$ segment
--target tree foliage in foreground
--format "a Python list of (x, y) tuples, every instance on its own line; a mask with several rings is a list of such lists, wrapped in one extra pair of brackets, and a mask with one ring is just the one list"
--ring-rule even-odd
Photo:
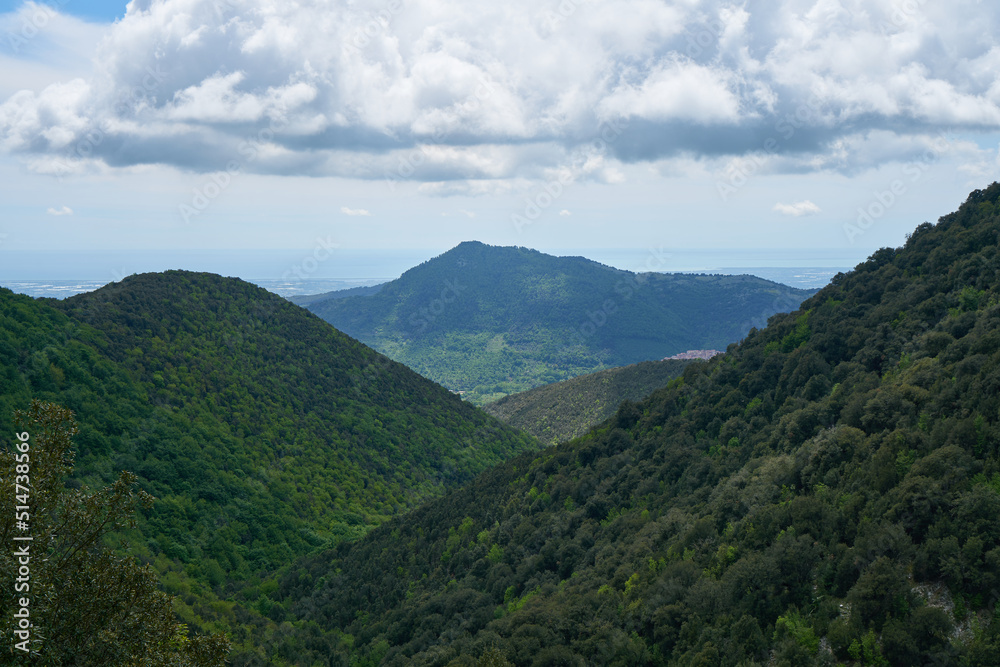
[[(71, 412), (53, 404), (33, 401), (28, 411), (18, 413), (18, 433), (28, 433), (27, 452), (5, 447), (0, 452), (0, 493), (6, 510), (0, 513), (0, 572), (4, 593), (0, 609), (1, 626), (0, 649), (11, 664), (205, 667), (224, 664), (229, 648), (228, 640), (219, 635), (189, 637), (185, 625), (177, 623), (170, 597), (160, 590), (155, 572), (138, 564), (124, 543), (119, 550), (106, 549), (102, 539), (112, 531), (134, 524), (137, 507), (152, 504), (152, 497), (137, 488), (137, 476), (124, 471), (112, 485), (90, 492), (86, 487), (75, 489), (65, 486), (73, 465), (72, 438), (78, 431)], [(28, 531), (16, 524), (12, 505), (17, 494), (16, 480), (22, 472), (30, 479)], [(22, 639), (15, 636), (21, 599), (28, 600), (31, 628), (26, 652), (14, 647)], [(20, 577), (19, 591), (14, 589), (19, 570), (26, 563), (31, 573)], [(30, 536), (32, 541), (14, 541), (15, 536)], [(31, 556), (14, 555), (25, 549)]]

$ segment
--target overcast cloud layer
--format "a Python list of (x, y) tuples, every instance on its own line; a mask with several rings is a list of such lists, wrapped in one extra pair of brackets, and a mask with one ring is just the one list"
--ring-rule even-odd
[[(1000, 51), (993, 37), (1000, 32), (1000, 5), (972, 0), (775, 0), (746, 2), (623, 0), (509, 0), (503, 3), (436, 0), (300, 0), (133, 0), (124, 18), (108, 28), (95, 57), (92, 75), (14, 94), (0, 105), (0, 150), (21, 155), (33, 172), (58, 174), (160, 163), (197, 172), (231, 171), (423, 181), (425, 192), (443, 194), (501, 191), (527, 179), (620, 181), (618, 164), (671, 159), (707, 161), (755, 154), (770, 172), (856, 171), (894, 160), (907, 161), (931, 149), (943, 132), (995, 131), (1000, 125)], [(799, 215), (815, 211), (796, 203), (785, 213)]]

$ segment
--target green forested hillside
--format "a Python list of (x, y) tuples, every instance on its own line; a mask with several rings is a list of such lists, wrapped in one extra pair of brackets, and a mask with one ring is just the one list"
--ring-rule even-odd
[(776, 316), (722, 356), (686, 368), (683, 375), (639, 404), (625, 403), (609, 421), (580, 439), (499, 465), (456, 492), (379, 527), (362, 540), (304, 559), (283, 578), (276, 593), (292, 614), (311, 623), (317, 656), (332, 652), (365, 665), (470, 665), (492, 645), (516, 665), (997, 665), (1000, 652), (1000, 390), (1000, 183), (973, 193), (957, 212), (917, 228), (901, 249), (885, 248), (808, 300), (794, 313)]
[(171, 272), (134, 276), (91, 293), (61, 301), (37, 300), (0, 290), (0, 418), (9, 424), (14, 409), (26, 409), (33, 397), (72, 408), (78, 421), (76, 478), (107, 484), (124, 469), (139, 474), (141, 487), (158, 499), (131, 539), (136, 552), (156, 567), (167, 591), (179, 595), (181, 617), (193, 629), (232, 630), (238, 655), (258, 644), (286, 617), (266, 577), (297, 557), (319, 547), (352, 538), (518, 452), (539, 447), (534, 440), (507, 427), (401, 365), (384, 358), (284, 299), (244, 282), (208, 274)]
[(609, 369), (507, 396), (495, 402), (482, 405), (483, 410), (510, 425), (525, 431), (545, 443), (553, 444), (579, 436), (612, 415), (623, 401), (639, 401), (681, 374), (689, 361), (665, 360), (644, 362), (623, 367)]
[(607, 368), (661, 358), (689, 349), (724, 347), (742, 338), (753, 326), (761, 326), (771, 314), (796, 308), (813, 291), (796, 289), (751, 276), (719, 276), (649, 273), (638, 274), (615, 269), (581, 257), (555, 257), (525, 248), (488, 246), (477, 242), (467, 242), (410, 270), (372, 295), (310, 301), (306, 306), (339, 329), (479, 404), (544, 384)]

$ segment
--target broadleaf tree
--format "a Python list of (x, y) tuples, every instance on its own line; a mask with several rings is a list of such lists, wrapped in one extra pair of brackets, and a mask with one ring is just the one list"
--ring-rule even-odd
[(203, 667), (225, 664), (230, 642), (221, 635), (189, 637), (186, 627), (176, 620), (170, 596), (160, 590), (155, 573), (129, 555), (125, 541), (118, 550), (108, 549), (103, 540), (111, 532), (134, 526), (136, 510), (152, 505), (153, 497), (137, 488), (137, 476), (124, 471), (112, 485), (93, 491), (85, 487), (71, 488), (66, 484), (73, 467), (72, 437), (78, 432), (72, 412), (56, 404), (33, 401), (28, 410), (17, 412), (14, 446), (0, 447), (0, 579), (4, 593), (0, 606), (0, 654), (13, 664)]

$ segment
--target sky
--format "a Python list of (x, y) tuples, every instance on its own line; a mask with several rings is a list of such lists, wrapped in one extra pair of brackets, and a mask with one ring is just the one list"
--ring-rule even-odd
[(839, 252), (858, 261), (881, 246), (899, 246), (912, 228), (956, 209), (971, 191), (992, 183), (1000, 166), (1000, 4), (975, 0), (510, 0), (504, 3), (449, 0), (140, 0), (129, 3), (53, 0), (47, 3), (0, 2), (0, 262), (9, 265), (75, 253), (215, 250), (446, 249), (466, 240), (538, 248), (796, 249)]

